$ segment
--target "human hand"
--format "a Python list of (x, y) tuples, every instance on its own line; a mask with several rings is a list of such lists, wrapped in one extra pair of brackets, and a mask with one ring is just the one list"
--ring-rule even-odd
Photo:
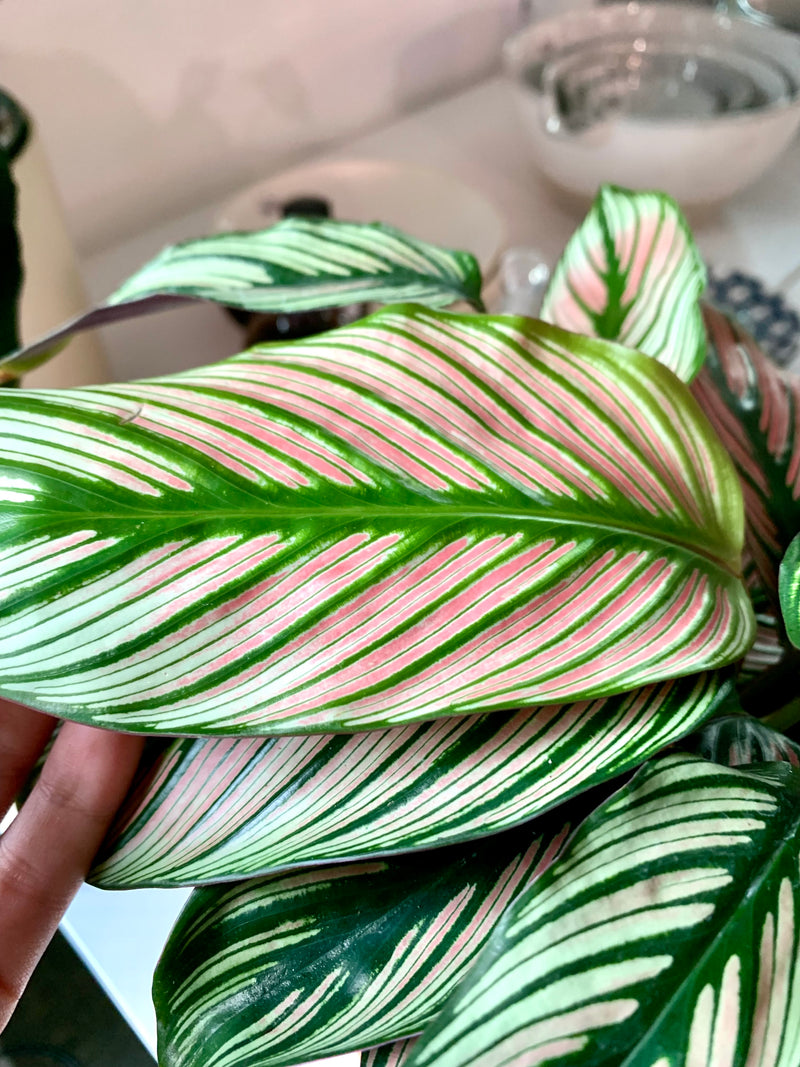
[[(105, 833), (130, 784), (143, 748), (142, 738), (101, 730), (74, 723), (64, 723), (34, 788), (14, 822), (0, 838), (0, 1033), (5, 1027), (34, 968), (55, 931), (66, 908), (83, 881)], [(58, 720), (0, 698), (0, 821), (21, 789)]]

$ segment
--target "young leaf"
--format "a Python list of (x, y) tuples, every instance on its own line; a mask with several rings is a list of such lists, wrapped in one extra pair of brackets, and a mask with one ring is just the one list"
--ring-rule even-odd
[(375, 1047), (362, 1053), (360, 1067), (404, 1067), (416, 1044), (416, 1037), (411, 1037), (406, 1039)]
[(401, 307), (307, 342), (263, 347), (218, 365), (158, 380), (79, 391), (10, 391), (0, 397), (0, 445), (5, 466), (0, 491), (0, 693), (34, 707), (97, 725), (180, 734), (321, 732), (391, 726), (435, 717), (601, 696), (728, 663), (744, 654), (753, 634), (752, 608), (739, 579), (743, 506), (734, 469), (684, 386), (648, 357), (527, 320), (451, 315)]
[(794, 646), (800, 648), (800, 534), (791, 542), (784, 558), (781, 562), (779, 572), (779, 587), (781, 608), (784, 622), (788, 636)]
[(292, 312), (367, 302), (385, 303), (411, 301), (432, 307), (444, 307), (464, 300), (481, 310), (481, 274), (476, 260), (470, 253), (443, 250), (384, 225), (288, 217), (265, 231), (226, 233), (192, 240), (167, 248), (129, 279), (101, 306), (92, 310), (0, 362), (0, 374), (25, 373), (49, 359), (77, 332), (151, 313), (201, 299), (251, 311)]
[(442, 719), (434, 722), (361, 734), (176, 742), (159, 759), (123, 808), (89, 880), (103, 888), (197, 884), (244, 877), (285, 867), (390, 854), (473, 838), (508, 828), (634, 766), (665, 745), (690, 731), (725, 701), (730, 688), (716, 672), (598, 700), (518, 712)]
[(507, 905), (553, 861), (569, 830), (561, 820), (535, 828), (530, 825), (472, 844), (387, 861), (327, 867), (194, 892), (173, 931), (155, 974), (154, 993), (159, 1029), (159, 1063), (167, 1067), (277, 1067), (406, 1037), (419, 1031), (435, 1013), (472, 964)]
[(736, 464), (743, 487), (746, 513), (746, 546), (765, 588), (776, 598), (778, 569), (781, 558), (800, 527), (800, 436), (796, 431), (800, 400), (800, 378), (783, 371), (768, 359), (741, 327), (713, 308), (705, 308), (705, 317), (709, 341), (707, 361), (691, 390)]
[(747, 772), (720, 767), (694, 757), (674, 756), (654, 762), (581, 825), (562, 857), (510, 906), (482, 956), (441, 1014), (419, 1038), (408, 1067), (473, 1067), (516, 1063), (578, 1067), (751, 1067), (756, 1064), (793, 1067), (800, 1059), (800, 776), (786, 764), (762, 765)]
[(691, 381), (702, 364), (705, 353), (705, 333), (698, 302), (706, 284), (706, 272), (687, 225), (675, 201), (657, 192), (634, 192), (603, 185), (587, 218), (569, 241), (543, 301), (542, 318), (574, 332), (614, 340), (652, 356), (670, 368), (684, 381)]

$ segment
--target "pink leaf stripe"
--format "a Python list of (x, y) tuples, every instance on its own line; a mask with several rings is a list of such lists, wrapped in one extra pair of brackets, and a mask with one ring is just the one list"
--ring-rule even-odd
[(496, 832), (527, 819), (632, 766), (693, 729), (713, 712), (725, 692), (717, 672), (607, 698), (517, 712), (441, 719), (433, 722), (366, 733), (254, 739), (183, 740), (172, 745), (157, 761), (123, 809), (92, 872), (91, 882), (105, 888), (206, 883), (241, 877), (292, 866), (426, 848)]
[(554, 273), (542, 307), (542, 318), (577, 333), (615, 340), (654, 356), (687, 382), (693, 379), (705, 355), (705, 338), (698, 302), (706, 281), (705, 268), (678, 205), (664, 194), (649, 192), (638, 193), (604, 185), (585, 221), (572, 237)]
[[(55, 395), (28, 391), (0, 397), (4, 476), (1, 485), (0, 590), (6, 589), (0, 635), (2, 693), (60, 715), (131, 730), (284, 732), (366, 728), (502, 707), (588, 698), (717, 665), (741, 656), (752, 637), (752, 613), (739, 577), (742, 516), (735, 472), (686, 390), (663, 368), (646, 357), (525, 320), (459, 316), (400, 307), (313, 341), (262, 348), (219, 365), (170, 378)], [(51, 546), (79, 538), (65, 565)]]
[(693, 393), (734, 461), (742, 483), (746, 513), (746, 546), (764, 586), (776, 597), (778, 564), (800, 524), (800, 378), (780, 369), (766, 357), (746, 332), (716, 309), (707, 306), (704, 311), (709, 341), (707, 364), (692, 386)]

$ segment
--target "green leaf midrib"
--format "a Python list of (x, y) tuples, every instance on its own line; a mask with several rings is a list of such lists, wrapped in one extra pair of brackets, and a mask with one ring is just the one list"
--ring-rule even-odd
[[(540, 514), (496, 508), (437, 504), (431, 506), (401, 505), (386, 506), (375, 504), (361, 507), (325, 506), (293, 507), (265, 502), (263, 507), (175, 510), (133, 510), (121, 505), (119, 510), (106, 512), (49, 509), (41, 516), (49, 522), (58, 521), (55, 517), (88, 522), (155, 521), (162, 525), (218, 521), (222, 518), (269, 519), (278, 524), (281, 520), (306, 522), (329, 518), (339, 526), (355, 520), (366, 524), (377, 519), (389, 519), (438, 521), (445, 526), (460, 520), (481, 519), (527, 524), (575, 526), (596, 531), (601, 535), (632, 535), (660, 546), (668, 546), (698, 557), (715, 568), (736, 578), (741, 578), (740, 561), (714, 554), (713, 549), (688, 536), (689, 531), (673, 534), (662, 532), (656, 534), (638, 523), (615, 523), (579, 517), (559, 509)], [(37, 514), (36, 509), (22, 506), (16, 512), (17, 516), (31, 518)]]
[[(785, 820), (792, 832), (788, 835), (784, 832), (774, 851), (770, 852), (765, 848), (765, 856), (756, 875), (735, 887), (739, 890), (721, 921), (717, 931), (686, 976), (682, 978), (668, 997), (665, 1005), (625, 1059), (620, 1062), (619, 1067), (638, 1067), (636, 1057), (647, 1042), (651, 1039), (683, 993), (686, 985), (697, 971), (702, 969), (717, 950), (724, 937), (730, 944), (730, 927), (751, 896), (757, 897), (761, 893), (765, 881), (784, 861), (787, 849), (791, 846), (797, 849), (797, 837), (800, 830), (800, 809)], [(731, 952), (740, 950), (732, 948)]]

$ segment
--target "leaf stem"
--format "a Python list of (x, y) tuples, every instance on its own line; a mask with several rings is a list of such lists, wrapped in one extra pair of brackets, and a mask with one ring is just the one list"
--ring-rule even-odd
[(783, 732), (800, 723), (800, 696), (790, 701), (782, 707), (761, 719), (764, 724), (779, 732)]

